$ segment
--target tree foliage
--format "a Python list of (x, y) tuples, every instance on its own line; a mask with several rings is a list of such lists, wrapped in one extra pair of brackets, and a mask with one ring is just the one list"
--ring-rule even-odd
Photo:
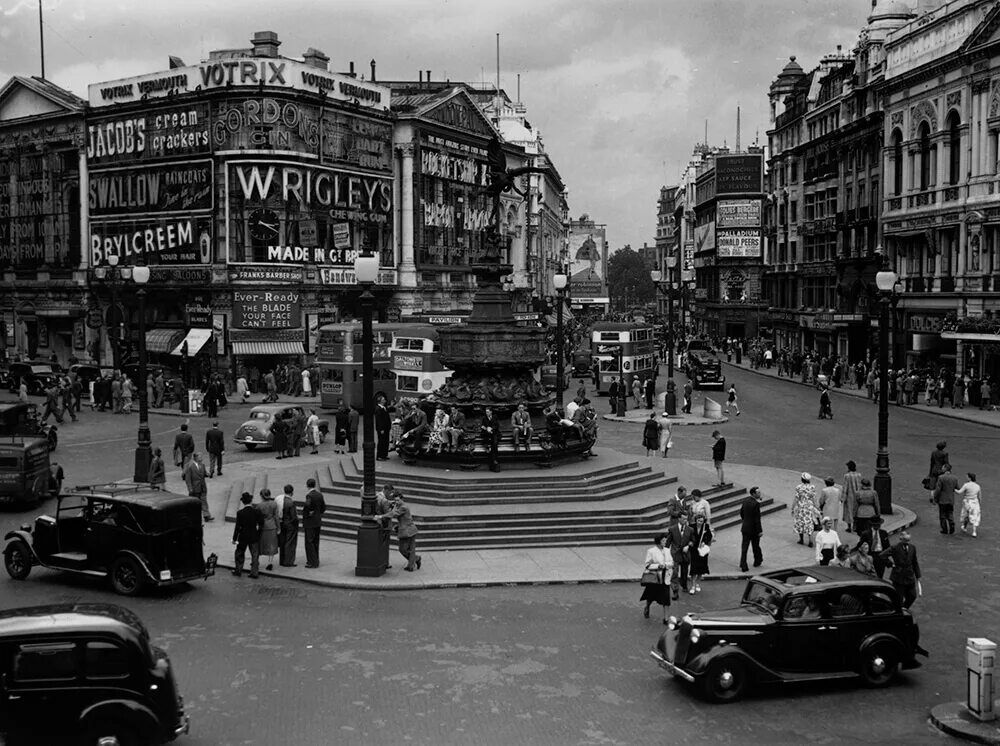
[(651, 268), (636, 251), (627, 246), (610, 255), (608, 261), (608, 286), (612, 308), (622, 307), (627, 296), (629, 306), (639, 306), (655, 301), (656, 289), (650, 277)]

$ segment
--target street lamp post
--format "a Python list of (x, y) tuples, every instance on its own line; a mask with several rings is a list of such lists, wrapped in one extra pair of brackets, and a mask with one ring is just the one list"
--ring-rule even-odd
[(137, 286), (139, 325), (139, 371), (138, 375), (139, 401), (139, 425), (135, 453), (133, 482), (148, 482), (150, 465), (152, 457), (151, 436), (148, 421), (148, 387), (146, 383), (148, 358), (146, 342), (146, 323), (145, 312), (146, 288), (150, 275), (150, 268), (144, 264), (133, 268), (132, 277)]
[(888, 344), (889, 311), (892, 292), (897, 280), (897, 275), (890, 271), (879, 271), (876, 276), (876, 285), (881, 295), (880, 302), (879, 337), (879, 397), (878, 420), (878, 443), (876, 459), (876, 473), (874, 479), (874, 488), (878, 496), (881, 514), (892, 514), (892, 483), (889, 464), (888, 437), (888, 374), (889, 356)]
[(112, 366), (114, 370), (121, 370), (121, 342), (122, 322), (120, 310), (118, 304), (118, 286), (123, 279), (129, 279), (130, 268), (125, 267), (118, 269), (119, 259), (118, 255), (113, 254), (107, 257), (107, 262), (110, 268), (98, 267), (94, 269), (95, 277), (103, 282), (107, 281), (109, 288), (111, 303), (105, 318), (107, 329), (107, 334), (112, 354)]
[(564, 374), (565, 356), (564, 351), (563, 306), (565, 298), (564, 294), (568, 279), (566, 274), (561, 268), (553, 277), (553, 285), (557, 292), (557, 325), (556, 344), (557, 350), (556, 373), (556, 400), (559, 407), (563, 407)]
[(362, 290), (360, 301), (363, 316), (362, 339), (362, 367), (363, 477), (361, 515), (357, 540), (356, 576), (377, 577), (383, 575), (388, 564), (388, 544), (383, 540), (381, 527), (375, 519), (376, 508), (375, 489), (374, 393), (373, 329), (372, 320), (375, 298), (371, 291), (378, 274), (378, 256), (366, 255), (357, 255), (355, 262), (355, 275)]

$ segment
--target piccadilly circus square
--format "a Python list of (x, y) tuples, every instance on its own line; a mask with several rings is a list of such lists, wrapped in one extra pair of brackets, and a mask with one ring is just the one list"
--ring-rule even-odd
[(771, 3), (456, 3), (382, 0), (365, 5), (249, 2), (116, 4), (102, 0), (36, 0), (0, 6), (0, 517), (0, 745), (321, 744), (945, 743), (1000, 743), (995, 676), (1000, 600), (995, 488), (1000, 478), (1000, 7), (996, 0), (777, 0)]

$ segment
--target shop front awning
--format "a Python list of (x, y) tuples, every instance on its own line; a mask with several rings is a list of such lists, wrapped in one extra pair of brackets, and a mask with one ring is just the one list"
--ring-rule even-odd
[(186, 342), (188, 346), (187, 357), (193, 357), (212, 339), (212, 329), (202, 328), (192, 328), (187, 333), (183, 340), (175, 347), (171, 353), (172, 355), (181, 356), (183, 347)]
[(305, 355), (303, 342), (279, 341), (232, 341), (233, 353), (237, 355)]
[(146, 348), (147, 352), (160, 353), (168, 353), (180, 344), (185, 334), (184, 330), (180, 329), (154, 329), (146, 332)]

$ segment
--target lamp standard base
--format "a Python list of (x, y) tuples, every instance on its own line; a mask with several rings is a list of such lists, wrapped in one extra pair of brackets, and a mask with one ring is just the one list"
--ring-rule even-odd
[(888, 473), (882, 474), (876, 473), (873, 482), (873, 488), (878, 495), (879, 507), (881, 515), (889, 515), (893, 513), (892, 504), (892, 481), (891, 477)]
[(152, 458), (152, 451), (150, 446), (146, 445), (138, 445), (135, 450), (133, 481), (137, 483), (148, 483), (150, 466)]
[(355, 571), (355, 575), (361, 577), (379, 577), (383, 575), (388, 564), (389, 544), (389, 532), (373, 521), (363, 520), (358, 529), (357, 542), (357, 559)]

